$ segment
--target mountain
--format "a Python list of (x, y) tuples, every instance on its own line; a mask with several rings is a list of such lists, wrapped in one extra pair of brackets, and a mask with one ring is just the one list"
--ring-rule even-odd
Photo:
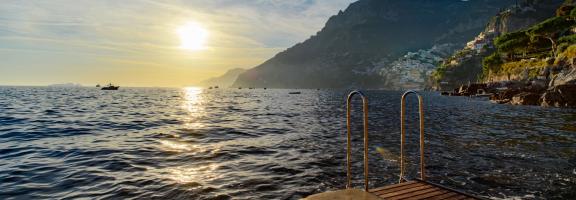
[(514, 2), (506, 0), (409, 0), (360, 0), (349, 5), (347, 9), (330, 18), (322, 29), (314, 36), (279, 53), (272, 58), (240, 75), (233, 86), (244, 86), (286, 88), (335, 88), (352, 87), (391, 88), (387, 83), (385, 73), (387, 69), (391, 68), (393, 63), (408, 53), (431, 49), (436, 45), (451, 45), (464, 46), (465, 42), (473, 38), (482, 30), (491, 17)]
[(485, 29), (481, 32), (463, 48), (443, 61), (443, 62), (433, 75), (431, 87), (438, 90), (451, 90), (461, 85), (480, 81), (483, 69), (482, 64), (483, 59), (495, 51), (494, 40), (499, 36), (509, 33), (525, 29), (544, 20), (554, 16), (556, 9), (565, 1), (561, 0), (533, 0), (531, 1), (523, 1), (520, 5), (516, 5), (501, 12), (494, 16), (487, 25)]
[(235, 68), (229, 70), (224, 74), (220, 76), (208, 79), (201, 82), (202, 87), (203, 86), (213, 86), (226, 87), (230, 87), (241, 73), (245, 73), (246, 69), (239, 68)]

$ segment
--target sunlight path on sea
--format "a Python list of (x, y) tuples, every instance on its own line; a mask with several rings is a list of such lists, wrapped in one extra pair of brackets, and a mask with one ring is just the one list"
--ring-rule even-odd
[[(173, 180), (181, 184), (197, 183), (201, 180), (216, 178), (216, 175), (212, 173), (219, 165), (213, 163), (213, 164), (202, 165), (194, 164), (184, 164), (180, 166), (176, 166), (159, 169), (151, 169), (152, 172), (159, 173), (163, 177)], [(205, 100), (202, 95), (204, 89), (196, 87), (188, 87), (182, 89), (182, 96), (183, 96), (181, 108), (187, 112), (186, 116), (183, 117), (182, 129), (191, 130), (202, 128), (206, 126), (198, 119), (205, 117)], [(203, 153), (214, 150), (210, 147), (205, 145), (195, 144), (191, 141), (185, 141), (180, 134), (170, 131), (169, 134), (173, 136), (173, 139), (159, 139), (160, 149), (167, 152), (192, 154)]]
[(185, 128), (201, 128), (205, 126), (201, 123), (196, 121), (197, 119), (206, 115), (205, 110), (204, 103), (205, 105), (205, 99), (201, 95), (203, 91), (202, 88), (193, 87), (184, 88), (184, 95), (185, 99), (183, 101), (183, 106), (188, 112), (188, 116), (185, 120)]

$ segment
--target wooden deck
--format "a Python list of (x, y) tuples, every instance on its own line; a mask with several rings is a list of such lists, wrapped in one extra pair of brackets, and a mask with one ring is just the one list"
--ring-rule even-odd
[(478, 198), (440, 186), (432, 184), (422, 181), (417, 180), (415, 181), (410, 181), (378, 188), (370, 189), (369, 192), (374, 194), (383, 199), (387, 199), (394, 200), (398, 199), (417, 200), (423, 199), (432, 200), (446, 199), (453, 200), (474, 200), (478, 199)]

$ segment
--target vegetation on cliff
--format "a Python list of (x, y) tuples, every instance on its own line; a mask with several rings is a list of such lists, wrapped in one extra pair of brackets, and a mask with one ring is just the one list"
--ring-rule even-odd
[[(452, 63), (454, 59), (464, 56), (476, 60), (481, 59), (482, 67), (477, 80), (484, 83), (463, 84), (450, 93), (443, 93), (458, 96), (470, 96), (479, 94), (490, 93), (490, 98), (493, 102), (520, 105), (534, 105), (564, 107), (576, 107), (576, 7), (571, 3), (565, 3), (556, 10), (555, 15), (534, 24), (518, 30), (497, 35), (492, 40), (491, 45), (482, 45), (482, 53), (471, 55), (466, 51), (461, 51), (462, 56), (457, 54), (443, 63)], [(462, 59), (455, 60), (461, 63), (467, 61)], [(467, 69), (462, 67), (451, 67), (457, 69)], [(447, 69), (439, 68), (446, 71), (455, 69)], [(440, 75), (441, 70), (435, 74)]]
[[(543, 21), (555, 16), (558, 7), (563, 4), (563, 0), (535, 1), (530, 1), (526, 0), (521, 3), (503, 11), (493, 17), (484, 30), (473, 40), (468, 43), (465, 48), (443, 61), (432, 75), (430, 85), (433, 89), (442, 90), (451, 90), (463, 84), (486, 81), (495, 74), (488, 73), (498, 71), (510, 59), (519, 59), (531, 57), (537, 57), (543, 53), (537, 51), (549, 47), (549, 40), (542, 37), (531, 37), (527, 35), (529, 28)], [(562, 14), (572, 12), (563, 10)], [(544, 33), (542, 32), (534, 32), (534, 35)], [(567, 47), (558, 45), (558, 49)], [(503, 52), (514, 52), (511, 54), (501, 53)], [(544, 55), (545, 54), (550, 50), (545, 50)], [(507, 73), (503, 73), (506, 78)]]
[[(498, 37), (493, 41), (497, 51), (483, 59), (483, 71), (482, 76), (484, 81), (488, 81), (492, 80), (496, 77), (505, 77), (509, 80), (511, 75), (517, 75), (523, 73), (528, 74), (528, 78), (535, 78), (544, 68), (553, 64), (555, 60), (562, 59), (557, 56), (561, 54), (572, 46), (576, 44), (576, 36), (573, 29), (576, 24), (576, 9), (570, 5), (563, 5), (556, 11), (557, 15), (551, 18), (545, 20), (528, 28), (520, 31), (508, 33)], [(563, 54), (564, 58), (571, 59), (570, 55)]]

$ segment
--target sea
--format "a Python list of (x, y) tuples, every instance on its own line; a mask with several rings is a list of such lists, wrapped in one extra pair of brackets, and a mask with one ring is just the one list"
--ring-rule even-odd
[[(320, 192), (346, 188), (346, 97), (350, 90), (274, 89), (132, 88), (121, 88), (117, 91), (102, 91), (97, 88), (0, 87), (0, 199), (298, 199)], [(426, 176), (429, 181), (482, 197), (494, 199), (576, 199), (576, 110), (494, 104), (484, 99), (442, 96), (435, 92), (423, 92)], [(369, 187), (373, 188), (399, 182), (400, 118), (400, 91), (365, 90), (368, 99)], [(355, 97), (352, 103), (352, 186), (358, 188), (364, 188), (362, 106), (360, 97)], [(410, 95), (407, 101), (407, 178), (419, 178), (419, 147), (417, 98)]]

